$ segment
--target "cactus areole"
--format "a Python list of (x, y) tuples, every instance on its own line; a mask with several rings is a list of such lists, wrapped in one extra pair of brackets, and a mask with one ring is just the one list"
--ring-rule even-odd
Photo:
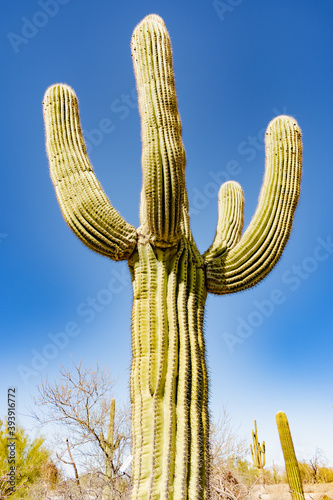
[(136, 79), (142, 127), (142, 165), (143, 179), (141, 195), (140, 225), (138, 229), (126, 222), (108, 200), (94, 174), (88, 158), (80, 124), (77, 98), (72, 89), (62, 83), (48, 88), (43, 101), (47, 147), (52, 179), (63, 214), (69, 226), (88, 247), (116, 261), (127, 259), (133, 283), (131, 394), (133, 454), (132, 471), (133, 482), (132, 499), (147, 499), (192, 500), (209, 498), (209, 450), (208, 383), (203, 332), (204, 308), (207, 292), (221, 295), (244, 290), (256, 284), (268, 274), (279, 259), (290, 234), (293, 216), (299, 198), (301, 170), (301, 133), (296, 121), (289, 116), (279, 116), (268, 125), (266, 136), (266, 169), (257, 209), (248, 228), (242, 236), (244, 194), (239, 184), (232, 181), (221, 185), (218, 200), (218, 220), (216, 234), (212, 244), (204, 254), (200, 254), (191, 235), (185, 179), (185, 153), (181, 136), (181, 123), (177, 105), (170, 40), (163, 20), (158, 15), (148, 15), (135, 28), (132, 39), (132, 54)]

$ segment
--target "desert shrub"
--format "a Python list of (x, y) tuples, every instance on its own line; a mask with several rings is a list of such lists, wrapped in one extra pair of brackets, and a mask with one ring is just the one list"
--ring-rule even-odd
[[(27, 498), (28, 490), (33, 484), (42, 480), (45, 482), (50, 478), (51, 468), (53, 469), (53, 477), (51, 481), (54, 481), (55, 468), (50, 459), (51, 452), (46, 448), (43, 437), (39, 436), (33, 439), (29, 438), (27, 432), (20, 426), (16, 426), (15, 437), (15, 450), (13, 465), (9, 464), (8, 431), (7, 426), (4, 422), (0, 420), (0, 498), (6, 498), (10, 495), (11, 500)], [(12, 470), (15, 484), (13, 493), (11, 490), (9, 480), (10, 467), (16, 468)]]
[(319, 482), (329, 483), (333, 482), (333, 468), (327, 467), (320, 467), (319, 472)]
[[(308, 483), (312, 482), (312, 473), (310, 465), (305, 461), (299, 461), (298, 464), (300, 472), (302, 483)], [(285, 478), (287, 482), (287, 477), (285, 474)]]
[(233, 468), (237, 474), (248, 487), (257, 481), (258, 481), (259, 477), (259, 472), (257, 468), (253, 467), (253, 466), (250, 462), (246, 460), (238, 459), (236, 463), (233, 466)]
[(298, 462), (300, 470), (302, 482), (306, 484), (307, 483), (328, 483), (333, 482), (333, 468), (325, 466), (324, 458), (321, 458), (321, 463), (315, 458), (308, 461), (304, 461)]

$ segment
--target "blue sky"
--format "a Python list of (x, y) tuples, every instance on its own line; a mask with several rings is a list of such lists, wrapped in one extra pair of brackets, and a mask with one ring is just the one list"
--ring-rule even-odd
[[(276, 411), (286, 411), (290, 424), (298, 457), (308, 459), (320, 448), (333, 465), (333, 350), (331, 288), (333, 253), (332, 198), (332, 91), (333, 3), (328, 0), (319, 3), (314, 0), (251, 1), (247, 0), (164, 2), (160, 0), (137, 2), (59, 0), (41, 1), (3, 0), (1, 21), (2, 93), (2, 216), (0, 228), (1, 277), (1, 312), (0, 415), (5, 415), (7, 387), (17, 386), (19, 421), (27, 427), (33, 425), (26, 415), (41, 377), (55, 378), (59, 364), (70, 365), (70, 356), (88, 366), (98, 361), (118, 377), (118, 394), (124, 401), (128, 394), (131, 352), (130, 326), (131, 285), (126, 263), (115, 263), (88, 250), (71, 232), (63, 220), (51, 184), (45, 150), (42, 111), (43, 94), (50, 84), (62, 81), (74, 87), (79, 99), (82, 124), (94, 170), (110, 199), (126, 220), (137, 227), (141, 176), (140, 122), (136, 102), (135, 83), (130, 52), (130, 38), (134, 27), (147, 13), (161, 14), (171, 35), (179, 107), (183, 126), (183, 138), (187, 156), (187, 187), (190, 201), (192, 230), (199, 249), (205, 252), (214, 237), (217, 218), (217, 189), (222, 181), (232, 179), (241, 183), (246, 197), (245, 222), (246, 226), (254, 213), (264, 171), (263, 131), (277, 113), (295, 116), (303, 132), (304, 155), (302, 189), (291, 238), (280, 261), (268, 277), (252, 290), (225, 297), (208, 296), (205, 324), (208, 363), (211, 379), (210, 408), (215, 419), (226, 405), (238, 434), (250, 438), (254, 419), (258, 422), (259, 438), (266, 441), (268, 462), (283, 463), (275, 422)], [(227, 334), (239, 337), (240, 328), (246, 338), (231, 346)], [(103, 292), (112, 278), (115, 284), (111, 297)]]

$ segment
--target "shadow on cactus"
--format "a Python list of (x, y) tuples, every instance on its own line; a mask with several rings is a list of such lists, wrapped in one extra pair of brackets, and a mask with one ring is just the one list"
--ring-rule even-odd
[(206, 499), (209, 495), (209, 449), (208, 383), (203, 332), (204, 308), (207, 292), (223, 295), (244, 290), (258, 283), (269, 273), (279, 259), (290, 234), (294, 212), (299, 198), (301, 170), (301, 133), (296, 120), (287, 116), (280, 116), (271, 121), (266, 132), (266, 169), (257, 209), (249, 226), (242, 236), (244, 195), (239, 184), (233, 181), (223, 184), (219, 192), (217, 230), (212, 244), (204, 254), (200, 254), (191, 234), (185, 178), (185, 153), (181, 136), (181, 123), (177, 105), (170, 40), (163, 20), (158, 15), (148, 15), (135, 28), (132, 39), (132, 55), (136, 79), (142, 128), (142, 184), (139, 229), (127, 223), (109, 201), (95, 176), (87, 155), (79, 118), (78, 102), (73, 90), (68, 85), (56, 84), (47, 90), (43, 101), (47, 148), (52, 179), (63, 214), (69, 226), (88, 247), (114, 260), (127, 260), (133, 284), (131, 394), (133, 447), (132, 451), (133, 499)]

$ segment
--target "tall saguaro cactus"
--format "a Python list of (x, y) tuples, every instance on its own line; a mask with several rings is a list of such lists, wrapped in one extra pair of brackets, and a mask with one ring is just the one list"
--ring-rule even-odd
[(288, 420), (284, 412), (278, 412), (276, 415), (276, 419), (280, 440), (285, 462), (286, 470), (291, 494), (293, 500), (304, 500), (304, 495), (300, 472), (294, 448)]
[(240, 291), (253, 286), (268, 274), (278, 260), (290, 234), (293, 215), (298, 200), (301, 169), (301, 133), (295, 119), (285, 116), (278, 117), (269, 124), (266, 134), (266, 171), (257, 209), (250, 225), (242, 237), (243, 209), (242, 188), (235, 182), (228, 182), (221, 187), (219, 194), (219, 213), (215, 239), (207, 251), (201, 256), (191, 235), (185, 179), (185, 154), (181, 137), (181, 123), (177, 106), (170, 40), (163, 21), (158, 15), (149, 15), (135, 27), (132, 40), (132, 54), (136, 78), (142, 127), (142, 163), (143, 179), (141, 195), (140, 226), (137, 230), (122, 218), (108, 200), (94, 174), (87, 155), (80, 124), (77, 99), (72, 89), (66, 85), (56, 84), (47, 90), (44, 101), (47, 147), (52, 178), (64, 217), (77, 236), (90, 248), (115, 260), (127, 259), (133, 284), (131, 396), (132, 405), (133, 475), (132, 499), (153, 499), (186, 500), (205, 499), (209, 497), (208, 402), (208, 387), (203, 330), (204, 307), (207, 293), (224, 294)]

